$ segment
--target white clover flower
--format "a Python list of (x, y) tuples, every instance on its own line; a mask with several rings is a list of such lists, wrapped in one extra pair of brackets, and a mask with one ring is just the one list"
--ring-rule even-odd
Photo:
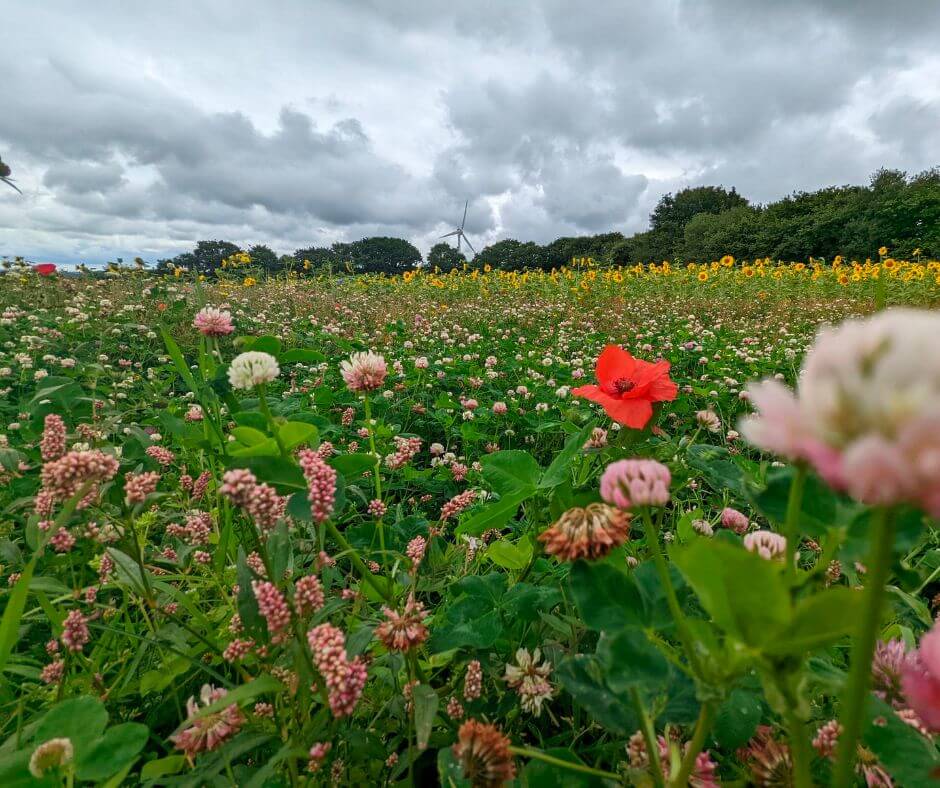
[(62, 767), (72, 762), (74, 755), (74, 749), (70, 738), (53, 738), (39, 745), (33, 752), (29, 762), (29, 772), (38, 779), (43, 777), (48, 771)]
[(231, 362), (228, 373), (229, 381), (233, 388), (246, 390), (273, 380), (279, 375), (280, 369), (276, 359), (268, 353), (252, 351), (248, 351), (237, 356)]

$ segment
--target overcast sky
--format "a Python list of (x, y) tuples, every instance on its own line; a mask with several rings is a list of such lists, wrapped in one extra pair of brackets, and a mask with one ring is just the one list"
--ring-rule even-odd
[(185, 250), (200, 237), (266, 243), (279, 252), (377, 234), (408, 237), (424, 251), (455, 224), (468, 198), (467, 233), (477, 249), (499, 238), (546, 241), (562, 235), (642, 230), (659, 196), (687, 185), (725, 184), (758, 202), (829, 184), (864, 183), (879, 165), (917, 171), (940, 164), (940, 4), (934, 0), (654, 0), (640, 2), (533, 0), (446, 2), (427, 0), (237, 0), (131, 1), (0, 0), (0, 152), (26, 196), (0, 187), (0, 255), (23, 254), (37, 260), (96, 262), (122, 256), (153, 260)]

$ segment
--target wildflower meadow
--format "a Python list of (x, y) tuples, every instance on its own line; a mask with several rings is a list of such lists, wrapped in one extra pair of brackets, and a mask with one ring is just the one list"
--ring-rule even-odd
[(0, 284), (0, 786), (671, 786), (925, 786), (940, 777), (940, 627), (934, 623), (940, 599), (940, 262), (883, 250), (876, 260), (722, 260), (705, 264), (601, 266), (586, 258), (552, 270), (419, 269), (393, 275), (267, 273), (242, 254), (210, 278), (179, 267), (158, 274), (133, 265), (68, 277), (53, 266), (11, 265)]

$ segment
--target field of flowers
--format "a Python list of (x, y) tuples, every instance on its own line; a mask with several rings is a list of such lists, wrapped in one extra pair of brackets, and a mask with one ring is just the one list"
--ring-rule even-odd
[(889, 258), (872, 262), (738, 263), (599, 269), (586, 259), (552, 272), (410, 272), (394, 277), (265, 277), (238, 259), (217, 280), (114, 266), (105, 276), (61, 276), (51, 267), (11, 266), (0, 286), (0, 785), (277, 786), (281, 785), (612, 786), (816, 785), (923, 786), (940, 775), (940, 628), (934, 625), (940, 590), (940, 263)]

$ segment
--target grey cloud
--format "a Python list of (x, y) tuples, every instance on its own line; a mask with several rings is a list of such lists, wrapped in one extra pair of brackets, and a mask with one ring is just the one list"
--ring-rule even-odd
[(50, 188), (61, 187), (70, 192), (81, 194), (91, 192), (111, 192), (126, 183), (123, 166), (115, 162), (97, 162), (67, 161), (50, 166), (43, 176), (43, 184)]
[(267, 243), (280, 250), (374, 233), (404, 235), (427, 249), (471, 200), (467, 226), (475, 245), (507, 236), (544, 241), (575, 233), (641, 229), (660, 194), (698, 183), (723, 183), (758, 201), (832, 183), (864, 182), (879, 165), (918, 170), (937, 165), (940, 61), (933, 52), (940, 28), (940, 4), (911, 0), (801, 0), (760, 4), (745, 0), (672, 0), (575, 6), (565, 0), (441, 4), (432, 0), (255, 4), (239, 0), (219, 6), (169, 0), (157, 8), (107, 0), (80, 8), (64, 0), (5, 8), (4, 24), (19, 34), (9, 39), (1, 72), (0, 150), (27, 196), (0, 191), (0, 254), (56, 253), (63, 259), (141, 251), (162, 255), (181, 250), (202, 236)]

